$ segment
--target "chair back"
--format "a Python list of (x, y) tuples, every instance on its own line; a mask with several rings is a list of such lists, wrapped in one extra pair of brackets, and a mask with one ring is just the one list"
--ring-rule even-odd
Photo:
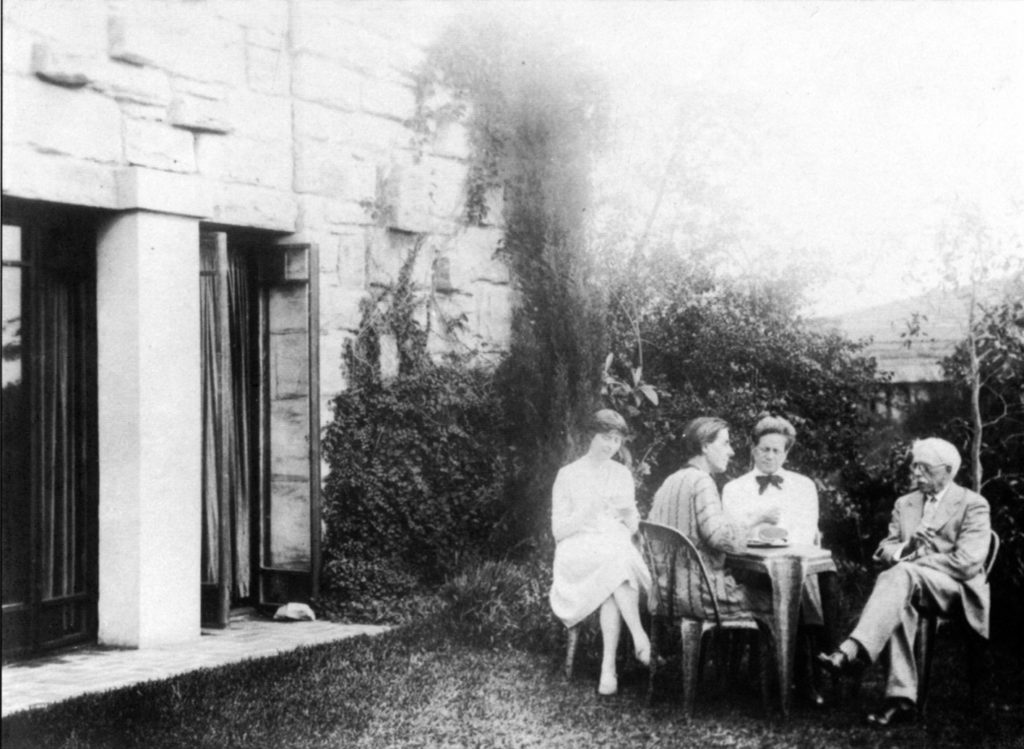
[(693, 541), (674, 528), (649, 521), (640, 521), (640, 532), (643, 557), (652, 574), (653, 584), (648, 606), (653, 615), (666, 617), (671, 621), (683, 618), (702, 620), (713, 620), (716, 624), (721, 625), (721, 615), (707, 567)]
[(987, 553), (984, 567), (986, 579), (990, 576), (991, 571), (996, 559), (1000, 546), (1000, 538), (994, 530), (991, 533), (991, 537), (989, 549)]

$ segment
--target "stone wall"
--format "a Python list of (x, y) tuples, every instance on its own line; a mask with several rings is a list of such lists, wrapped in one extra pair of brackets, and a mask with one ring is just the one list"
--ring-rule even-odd
[[(316, 242), (321, 256), (321, 401), (345, 386), (339, 359), (344, 340), (357, 329), (360, 302), (376, 284), (390, 282), (415, 238), (424, 237), (415, 279), (429, 293), (433, 352), (467, 346), (487, 353), (507, 347), (512, 299), (507, 269), (493, 257), (501, 226), (466, 227), (462, 222), (468, 144), (462, 125), (448, 125), (422, 145), (407, 125), (415, 110), (413, 74), (428, 44), (444, 22), (442, 5), (395, 2), (344, 2), (301, 0), (5, 0), (3, 7), (3, 189), (4, 195), (118, 210), (142, 209), (193, 216), (220, 227), (263, 229), (287, 240)], [(465, 319), (467, 330), (458, 341), (443, 333), (442, 319)]]

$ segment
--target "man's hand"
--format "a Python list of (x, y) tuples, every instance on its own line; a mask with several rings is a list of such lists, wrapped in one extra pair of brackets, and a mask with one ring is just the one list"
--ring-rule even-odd
[(773, 525), (777, 525), (781, 517), (781, 509), (776, 505), (763, 512), (755, 524), (766, 523)]
[(935, 530), (927, 526), (920, 525), (915, 530), (911, 536), (900, 558), (902, 560), (910, 560), (935, 550), (933, 540), (935, 536)]

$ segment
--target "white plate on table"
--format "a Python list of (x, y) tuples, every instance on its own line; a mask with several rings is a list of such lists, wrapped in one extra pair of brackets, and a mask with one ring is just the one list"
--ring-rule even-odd
[(748, 547), (755, 548), (777, 548), (786, 547), (789, 545), (788, 541), (782, 540), (765, 541), (761, 540), (752, 539), (747, 542)]

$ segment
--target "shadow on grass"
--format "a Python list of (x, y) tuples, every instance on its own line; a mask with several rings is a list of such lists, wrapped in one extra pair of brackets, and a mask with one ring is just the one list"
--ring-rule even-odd
[(981, 707), (971, 704), (963, 671), (964, 654), (953, 637), (940, 640), (927, 721), (881, 734), (862, 725), (862, 709), (874, 705), (882, 685), (880, 668), (870, 670), (857, 696), (846, 689), (830, 710), (814, 711), (796, 706), (788, 722), (763, 712), (756, 686), (749, 680), (722, 684), (711, 673), (702, 681), (694, 719), (687, 724), (679, 708), (678, 679), (667, 673), (653, 705), (647, 706), (647, 671), (627, 666), (620, 676), (620, 693), (611, 699), (596, 696), (597, 664), (585, 659), (570, 683), (561, 674), (559, 656), (512, 650), (488, 650), (470, 646), (441, 618), (372, 638), (359, 638), (93, 695), (3, 719), (3, 747), (147, 747), (513, 747), (650, 746), (741, 747), (1024, 747), (1020, 652), (996, 652), (991, 691)]

